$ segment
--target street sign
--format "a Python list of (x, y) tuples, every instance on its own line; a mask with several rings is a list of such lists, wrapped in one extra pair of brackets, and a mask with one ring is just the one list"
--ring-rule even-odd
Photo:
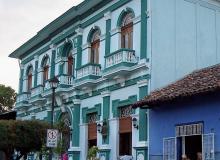
[(52, 147), (57, 147), (58, 134), (58, 130), (54, 129), (47, 129), (47, 147), (49, 147), (54, 148)]

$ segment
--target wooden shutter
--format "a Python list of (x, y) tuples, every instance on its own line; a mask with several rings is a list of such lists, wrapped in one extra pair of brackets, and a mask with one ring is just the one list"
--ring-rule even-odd
[(47, 66), (44, 67), (43, 80), (45, 80), (43, 81), (48, 80), (48, 73), (49, 67)]
[(119, 133), (125, 133), (132, 132), (132, 121), (131, 117), (126, 117), (124, 118), (125, 117), (119, 119)]
[(71, 75), (69, 76), (73, 75), (73, 58), (74, 57), (70, 56), (68, 58), (68, 73), (67, 71), (68, 75)]
[(88, 125), (88, 140), (92, 140), (97, 139), (97, 127), (96, 123), (91, 123), (89, 124)]
[(133, 47), (133, 23), (131, 23), (127, 25), (122, 27), (121, 32), (121, 48), (128, 48), (132, 49)]
[(29, 92), (32, 87), (32, 74), (29, 74), (28, 77), (28, 90)]
[(97, 40), (93, 42), (92, 42), (91, 46), (91, 50), (90, 61), (92, 63), (99, 64), (99, 52), (100, 40), (99, 39)]

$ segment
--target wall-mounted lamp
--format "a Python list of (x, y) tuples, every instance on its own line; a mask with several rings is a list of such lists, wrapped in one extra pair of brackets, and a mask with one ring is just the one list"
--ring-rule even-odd
[(133, 123), (133, 127), (137, 129), (138, 129), (138, 125), (137, 118), (134, 117), (132, 120)]
[(97, 125), (97, 130), (100, 134), (102, 130), (102, 126), (99, 122)]
[(97, 123), (97, 131), (102, 134), (103, 137), (106, 137), (108, 133), (108, 128), (106, 120), (104, 120), (101, 126), (100, 122), (98, 125)]

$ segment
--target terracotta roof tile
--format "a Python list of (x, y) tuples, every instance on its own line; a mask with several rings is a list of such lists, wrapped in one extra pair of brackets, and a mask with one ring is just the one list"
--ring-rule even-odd
[(220, 89), (220, 64), (217, 65), (209, 67), (199, 70), (195, 71), (181, 79), (163, 88), (154, 91), (148, 96), (134, 104), (133, 105), (134, 109), (136, 107), (140, 107), (146, 105), (150, 105), (148, 106), (164, 103), (162, 102), (171, 101), (179, 98), (186, 97), (187, 97), (204, 93), (211, 92), (215, 91)]

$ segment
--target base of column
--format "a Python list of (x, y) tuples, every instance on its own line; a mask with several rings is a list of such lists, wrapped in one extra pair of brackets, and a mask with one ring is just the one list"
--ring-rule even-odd
[(80, 151), (68, 151), (68, 160), (80, 160)]
[(101, 149), (99, 152), (99, 156), (100, 160), (109, 160), (109, 159), (110, 155), (109, 157), (110, 153), (110, 149)]
[(136, 153), (136, 160), (148, 160), (148, 148), (146, 147), (135, 147)]

